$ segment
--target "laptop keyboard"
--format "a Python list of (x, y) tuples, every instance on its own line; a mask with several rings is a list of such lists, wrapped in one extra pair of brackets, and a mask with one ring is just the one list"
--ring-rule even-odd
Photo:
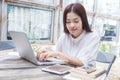
[(45, 60), (45, 61), (37, 59), (39, 62), (52, 62), (49, 60)]

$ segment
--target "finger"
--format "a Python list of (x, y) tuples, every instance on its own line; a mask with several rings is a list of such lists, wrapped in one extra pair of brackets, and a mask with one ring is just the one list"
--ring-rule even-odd
[(50, 54), (46, 52), (46, 54), (45, 52), (42, 56), (42, 60), (46, 60), (46, 56)]
[(44, 49), (42, 50), (37, 51), (37, 57), (39, 57), (41, 53), (45, 53), (47, 51)]
[(43, 54), (42, 58), (45, 62), (46, 59), (46, 56), (50, 54), (46, 53), (44, 54)]
[(40, 60), (44, 60), (44, 59), (47, 54), (45, 53), (40, 54), (40, 58), (39, 56)]
[(39, 58), (41, 53), (39, 52), (37, 52), (37, 57)]
[(52, 57), (52, 54), (47, 54), (44, 59), (45, 60), (49, 59), (48, 58)]
[(46, 53), (50, 53), (45, 56), (45, 60), (46, 60), (50, 57), (56, 57), (57, 56), (56, 53), (53, 52), (53, 51), (49, 51)]
[(39, 60), (44, 60), (42, 58), (43, 54), (42, 52), (39, 56)]
[(40, 50), (36, 53), (40, 53), (38, 54), (46, 52), (48, 50), (43, 49), (41, 50)]

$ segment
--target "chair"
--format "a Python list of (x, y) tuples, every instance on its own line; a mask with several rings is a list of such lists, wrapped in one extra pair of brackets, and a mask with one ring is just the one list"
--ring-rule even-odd
[(99, 51), (97, 56), (96, 61), (104, 63), (109, 63), (107, 70), (106, 69), (104, 80), (108, 79), (107, 78), (113, 63), (114, 63), (114, 62), (116, 58), (116, 56), (114, 54), (106, 52), (100, 51)]
[(4, 50), (11, 49), (15, 48), (14, 43), (10, 40), (6, 40), (8, 41), (0, 41), (0, 50)]

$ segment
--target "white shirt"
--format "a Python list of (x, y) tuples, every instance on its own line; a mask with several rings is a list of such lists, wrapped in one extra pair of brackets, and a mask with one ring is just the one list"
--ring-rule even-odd
[(85, 33), (87, 32), (85, 31), (83, 31), (81, 35), (79, 37), (75, 38), (74, 38), (69, 34), (65, 34), (60, 37), (56, 45), (56, 50), (61, 52), (65, 54), (73, 57), (78, 58), (81, 60), (85, 67), (86, 66), (93, 66), (91, 67), (95, 66), (95, 61), (97, 54), (99, 46), (100, 41), (100, 37), (94, 32)]

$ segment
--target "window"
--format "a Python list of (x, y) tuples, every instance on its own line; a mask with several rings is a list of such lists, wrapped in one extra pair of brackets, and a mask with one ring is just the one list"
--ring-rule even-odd
[(32, 1), (37, 2), (47, 4), (54, 4), (54, 0), (34, 0)]
[(51, 37), (53, 30), (52, 32), (53, 26), (53, 21), (52, 23), (54, 16), (54, 10), (46, 9), (35, 8), (27, 7), (12, 5), (8, 5), (7, 8), (7, 12), (8, 10), (7, 15), (8, 15), (7, 18), (8, 22), (7, 20), (8, 31), (12, 30), (13, 31), (18, 31), (25, 32), (28, 36), (30, 40), (50, 40), (52, 39), (52, 35)]
[(76, 2), (78, 0), (63, 0), (63, 7), (65, 8), (68, 4)]
[(92, 29), (93, 20), (93, 16), (87, 15), (88, 21), (89, 24)]
[(107, 24), (104, 24), (103, 28), (104, 32), (103, 40), (106, 41), (116, 41), (116, 34), (117, 30), (116, 26)]
[(119, 27), (118, 22), (119, 24), (118, 20), (120, 19), (119, 13), (120, 15), (120, 0), (114, 0), (116, 1), (110, 0), (104, 0), (106, 1), (100, 0), (94, 0), (94, 11), (93, 9), (94, 13), (92, 14), (94, 14), (92, 22), (92, 28), (99, 33), (100, 33), (100, 35), (102, 38), (102, 40), (108, 42), (106, 41), (111, 42), (118, 42), (119, 40), (119, 35), (118, 37), (119, 31)]
[(1, 32), (2, 20), (2, 1), (0, 1), (0, 41), (1, 39)]
[(82, 3), (87, 11), (93, 11), (94, 7), (94, 0), (63, 0), (63, 3), (64, 9), (68, 4), (78, 2)]
[(88, 11), (93, 12), (94, 10), (94, 5), (95, 7), (94, 2), (94, 0), (83, 0), (82, 2), (87, 12)]
[[(102, 14), (106, 14), (109, 15), (107, 14), (112, 15), (120, 15), (120, 0), (98, 0), (98, 12)], [(101, 5), (102, 5), (102, 6), (101, 7)]]
[(96, 18), (95, 21), (95, 26), (94, 24), (95, 28), (93, 29), (99, 32), (101, 36), (103, 41), (115, 41), (113, 42), (117, 41), (117, 36), (118, 30), (117, 32), (118, 28), (117, 25), (117, 21), (115, 20), (103, 18)]

